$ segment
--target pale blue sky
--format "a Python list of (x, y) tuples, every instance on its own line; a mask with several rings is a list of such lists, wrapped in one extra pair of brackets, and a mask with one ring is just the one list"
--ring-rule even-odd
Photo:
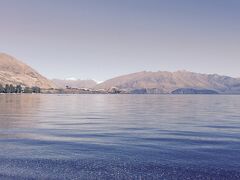
[(0, 0), (0, 52), (4, 52), (12, 55), (27, 63), (49, 78), (63, 78), (74, 77), (83, 79), (90, 78), (100, 81), (119, 75), (145, 70), (150, 71), (173, 71), (186, 69), (195, 72), (224, 74), (240, 78), (240, 0), (234, 0), (39, 0)]

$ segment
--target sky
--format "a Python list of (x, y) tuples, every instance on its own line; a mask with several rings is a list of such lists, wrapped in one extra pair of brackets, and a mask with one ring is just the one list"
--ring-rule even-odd
[(0, 51), (12, 55), (31, 66), (46, 77), (63, 79), (68, 78), (91, 79), (102, 81), (120, 75), (141, 71), (170, 71), (185, 70), (202, 73), (214, 73), (236, 77), (240, 77), (240, 0), (234, 0), (39, 0), (0, 0)]

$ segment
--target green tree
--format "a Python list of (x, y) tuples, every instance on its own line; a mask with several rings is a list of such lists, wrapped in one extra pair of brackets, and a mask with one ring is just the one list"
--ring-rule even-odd
[(11, 90), (9, 85), (7, 83), (5, 86), (5, 93), (11, 93)]
[(10, 93), (15, 93), (16, 89), (11, 83), (9, 87), (10, 89)]
[(22, 89), (21, 85), (17, 85), (16, 87), (16, 91), (14, 92), (18, 93), (22, 93)]
[(0, 85), (0, 93), (4, 93), (5, 91), (5, 89), (1, 83)]
[(40, 93), (40, 91), (41, 91), (39, 87), (35, 86), (33, 87), (32, 88), (32, 92), (35, 93)]

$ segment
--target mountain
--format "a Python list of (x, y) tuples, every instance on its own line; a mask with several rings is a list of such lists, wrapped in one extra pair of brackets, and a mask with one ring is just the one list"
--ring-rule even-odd
[(177, 89), (173, 91), (172, 90), (172, 94), (218, 94), (218, 92), (213, 90), (204, 89), (200, 89), (186, 88), (180, 88), (178, 89)]
[(183, 88), (187, 88), (195, 90), (205, 90), (206, 92), (209, 90), (216, 91), (216, 93), (240, 94), (240, 78), (234, 78), (226, 76), (223, 76), (215, 74), (204, 74), (196, 73), (185, 71), (169, 72), (163, 71), (154, 72), (150, 72), (142, 71), (144, 72), (139, 72), (131, 74), (121, 76), (111, 79), (99, 84), (94, 88), (99, 89), (109, 89), (113, 87), (129, 91), (137, 91), (144, 92), (144, 88), (147, 93), (171, 93), (178, 89)]
[(41, 75), (36, 71), (29, 66), (20, 61), (13, 57), (4, 53), (0, 53), (0, 84), (5, 85), (5, 84), (22, 85), (30, 87), (35, 86), (37, 86), (44, 89), (55, 88), (56, 88), (56, 85), (52, 82), (46, 78)]
[(92, 88), (96, 86), (97, 84), (98, 83), (93, 80), (79, 80), (81, 79), (75, 80), (68, 80), (54, 79), (52, 80), (58, 87), (62, 88), (66, 88), (64, 87), (68, 86), (72, 88)]
[(207, 93), (215, 94), (219, 93), (224, 94), (240, 94), (240, 78), (234, 78), (227, 76), (223, 76), (215, 74), (203, 74), (184, 71), (168, 72), (166, 71), (150, 72), (145, 71), (116, 77), (99, 84), (92, 80), (61, 80), (55, 79), (51, 81), (41, 75), (29, 66), (9, 55), (0, 52), (0, 84), (5, 85), (5, 84), (22, 85), (31, 87), (33, 86), (37, 86), (43, 89), (48, 89), (60, 87), (60, 88), (64, 88), (67, 86), (74, 88), (91, 88), (99, 90), (103, 90), (104, 92), (121, 93), (162, 93), (185, 94), (209, 94)]

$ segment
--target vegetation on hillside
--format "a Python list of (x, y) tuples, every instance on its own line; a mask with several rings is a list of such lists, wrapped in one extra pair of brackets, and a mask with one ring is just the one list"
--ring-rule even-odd
[(38, 87), (37, 86), (33, 87), (24, 87), (20, 85), (15, 86), (11, 84), (9, 85), (10, 84), (6, 84), (4, 87), (1, 83), (0, 86), (0, 93), (40, 93), (41, 91), (42, 90)]

